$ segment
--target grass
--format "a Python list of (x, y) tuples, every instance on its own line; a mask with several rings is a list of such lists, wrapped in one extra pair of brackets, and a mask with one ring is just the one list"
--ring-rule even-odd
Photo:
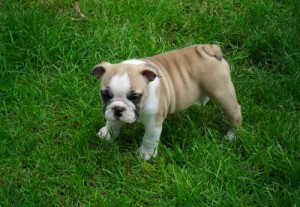
[[(2, 0), (0, 4), (0, 180), (0, 206), (235, 206), (300, 206), (300, 158), (299, 99), (300, 60), (299, 55), (300, 29), (297, 23), (300, 19), (298, 2), (293, 0), (277, 1), (273, 0), (211, 1), (172, 0), (144, 1), (123, 0), (117, 1), (81, 1), (81, 11), (90, 18), (86, 23), (77, 19), (71, 2), (59, 0), (28, 1)], [(193, 107), (184, 112), (171, 115), (164, 125), (158, 158), (145, 162), (138, 158), (137, 149), (141, 141), (143, 128), (140, 124), (127, 125), (122, 132), (121, 137), (112, 143), (103, 142), (96, 137), (96, 133), (105, 122), (102, 113), (97, 81), (90, 75), (91, 67), (102, 60), (116, 62), (129, 58), (149, 56), (196, 43), (216, 43), (220, 45), (231, 66), (233, 79), (243, 111), (244, 121), (243, 128), (238, 134), (239, 140), (230, 143), (224, 139), (226, 124), (221, 110), (212, 102), (205, 107)]]

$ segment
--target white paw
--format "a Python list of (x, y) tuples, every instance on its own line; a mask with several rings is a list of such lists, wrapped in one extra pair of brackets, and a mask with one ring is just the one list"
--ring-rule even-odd
[(109, 141), (112, 139), (109, 128), (108, 129), (105, 125), (105, 127), (103, 127), (99, 130), (98, 134), (97, 134), (99, 138)]
[(210, 98), (208, 97), (204, 97), (204, 99), (202, 101), (202, 105), (204, 106), (209, 102)]
[(226, 139), (230, 141), (233, 141), (237, 139), (235, 133), (234, 129), (229, 129), (226, 136)]
[(209, 102), (210, 98), (209, 97), (205, 97), (203, 98), (198, 100), (193, 104), (198, 105), (199, 105), (202, 106), (200, 105), (204, 106)]
[(158, 149), (157, 148), (151, 149), (145, 149), (142, 145), (139, 149), (140, 156), (141, 156), (143, 160), (148, 160), (152, 158), (152, 157), (154, 158), (156, 157), (158, 153)]

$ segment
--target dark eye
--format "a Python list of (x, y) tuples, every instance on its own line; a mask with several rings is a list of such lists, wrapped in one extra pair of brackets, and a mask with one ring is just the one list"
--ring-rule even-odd
[(107, 90), (101, 90), (101, 95), (103, 100), (105, 101), (110, 99), (113, 98), (113, 95), (111, 91), (106, 89)]
[(137, 102), (141, 99), (142, 95), (141, 93), (131, 92), (130, 92), (127, 97), (130, 101), (135, 102)]

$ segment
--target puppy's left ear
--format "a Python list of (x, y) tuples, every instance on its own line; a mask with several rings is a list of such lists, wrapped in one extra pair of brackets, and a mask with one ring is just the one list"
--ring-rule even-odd
[(110, 65), (110, 63), (106, 62), (102, 62), (102, 63), (95, 65), (92, 70), (91, 73), (93, 75), (98, 79), (101, 79), (105, 72), (107, 72), (108, 69)]
[(156, 77), (160, 78), (162, 76), (159, 73), (159, 72), (158, 68), (150, 64), (145, 64), (141, 73), (149, 82), (153, 81)]

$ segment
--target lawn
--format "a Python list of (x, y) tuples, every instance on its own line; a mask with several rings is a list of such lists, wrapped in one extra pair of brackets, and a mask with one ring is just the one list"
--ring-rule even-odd
[[(300, 207), (300, 25), (300, 3), (295, 0), (240, 0), (155, 0), (121, 0), (81, 1), (81, 11), (88, 17), (87, 21), (76, 16), (72, 1), (62, 0), (0, 0), (0, 206), (181, 206), (281, 206)], [(242, 109), (244, 123), (236, 141), (230, 142), (224, 138), (227, 126), (223, 111), (212, 101), (206, 107), (194, 106), (186, 111), (170, 115), (164, 124), (158, 157), (147, 162), (140, 159), (137, 151), (143, 135), (143, 127), (138, 123), (125, 126), (119, 138), (109, 144), (95, 135), (105, 123), (99, 93), (99, 83), (90, 73), (91, 69), (97, 62), (108, 61), (115, 63), (130, 58), (149, 56), (199, 43), (214, 43), (220, 46), (231, 67), (232, 77)]]

